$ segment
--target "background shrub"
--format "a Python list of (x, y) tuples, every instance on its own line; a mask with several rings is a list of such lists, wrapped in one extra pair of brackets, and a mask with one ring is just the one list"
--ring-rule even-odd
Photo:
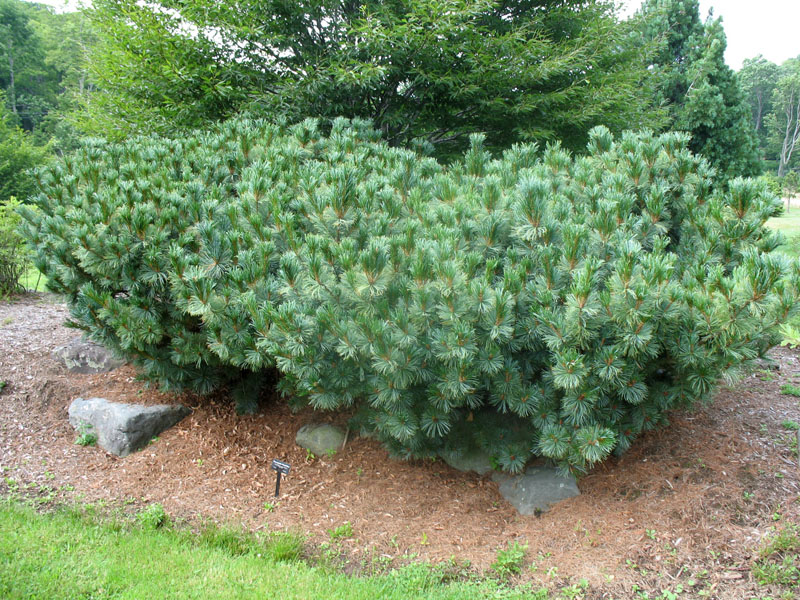
[(0, 205), (0, 295), (5, 296), (24, 291), (19, 282), (30, 266), (30, 254), (24, 240), (18, 231), (21, 220), (17, 210), (21, 204), (13, 197)]
[(481, 446), (506, 470), (518, 471), (536, 454), (578, 471), (628, 446), (638, 434), (663, 422), (669, 409), (707, 398), (720, 377), (735, 377), (743, 365), (777, 343), (777, 326), (797, 311), (799, 265), (771, 252), (781, 240), (763, 225), (781, 206), (762, 184), (736, 178), (723, 191), (713, 188), (713, 170), (687, 150), (687, 138), (680, 134), (627, 134), (615, 141), (606, 128), (593, 129), (586, 156), (574, 157), (559, 147), (515, 146), (493, 160), (476, 134), (462, 160), (447, 168), (410, 151), (387, 147), (365, 122), (336, 120), (326, 138), (312, 120), (291, 127), (238, 119), (210, 132), (174, 140), (143, 138), (121, 145), (85, 147), (78, 155), (40, 173), (39, 213), (25, 212), (28, 234), (39, 250), (37, 261), (53, 290), (68, 294), (72, 316), (95, 337), (134, 358), (150, 376), (170, 386), (189, 386), (206, 391), (223, 384), (237, 384), (240, 408), (251, 409), (263, 374), (275, 365), (283, 375), (279, 385), (294, 401), (325, 410), (355, 409), (355, 424), (376, 434), (396, 455), (417, 456)]

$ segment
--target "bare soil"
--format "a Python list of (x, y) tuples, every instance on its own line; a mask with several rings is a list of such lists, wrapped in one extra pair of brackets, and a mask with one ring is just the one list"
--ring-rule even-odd
[[(498, 551), (512, 541), (529, 544), (521, 580), (555, 588), (587, 579), (587, 598), (632, 598), (635, 590), (684, 590), (684, 596), (729, 599), (764, 597), (781, 591), (757, 585), (749, 571), (764, 540), (777, 526), (800, 522), (800, 470), (792, 432), (781, 423), (800, 420), (799, 399), (779, 392), (784, 383), (800, 384), (800, 352), (778, 347), (771, 354), (781, 369), (758, 371), (732, 387), (722, 387), (711, 404), (671, 415), (671, 425), (643, 436), (625, 456), (609, 460), (579, 481), (581, 496), (562, 502), (541, 516), (520, 516), (501, 496), (491, 478), (457, 472), (439, 461), (392, 461), (377, 442), (351, 435), (344, 449), (333, 456), (310, 457), (293, 442), (298, 428), (312, 420), (327, 420), (345, 425), (344, 418), (303, 412), (293, 415), (279, 398), (266, 403), (257, 416), (239, 417), (226, 396), (168, 395), (145, 386), (131, 366), (100, 375), (71, 375), (51, 357), (51, 351), (78, 334), (62, 325), (68, 312), (54, 297), (38, 293), (0, 304), (0, 379), (8, 383), (0, 396), (0, 468), (7, 481), (0, 484), (0, 496), (16, 485), (57, 501), (103, 502), (132, 511), (157, 501), (174, 517), (231, 521), (256, 529), (298, 529), (307, 534), (312, 548), (326, 547), (331, 530), (349, 521), (354, 535), (333, 545), (345, 566), (355, 570), (379, 557), (398, 564), (411, 559), (469, 561), (474, 569), (489, 569)], [(95, 397), (145, 404), (184, 402), (194, 412), (142, 451), (123, 459), (96, 447), (79, 447), (66, 415), (74, 397)], [(290, 462), (292, 471), (282, 484), (280, 499), (274, 499), (275, 473), (269, 469), (273, 457)]]

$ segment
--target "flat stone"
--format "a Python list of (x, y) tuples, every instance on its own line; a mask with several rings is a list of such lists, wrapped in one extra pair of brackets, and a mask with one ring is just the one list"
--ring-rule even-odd
[(552, 504), (576, 496), (580, 494), (574, 477), (561, 475), (555, 468), (546, 466), (530, 466), (521, 475), (512, 475), (495, 472), (491, 478), (498, 483), (500, 493), (507, 500), (523, 515), (529, 515), (548, 510)]
[(90, 374), (109, 372), (125, 364), (124, 360), (117, 358), (107, 349), (101, 345), (79, 336), (67, 344), (57, 348), (51, 353), (55, 360), (64, 364), (71, 373)]
[(474, 472), (483, 475), (493, 470), (490, 455), (480, 450), (474, 450), (466, 452), (441, 451), (440, 456), (444, 462), (457, 470), (464, 472)]
[(344, 443), (345, 433), (338, 427), (330, 424), (310, 423), (301, 427), (297, 433), (296, 438), (296, 443), (300, 446), (310, 451), (316, 455), (321, 456), (331, 452), (338, 452)]
[(181, 404), (148, 406), (110, 402), (102, 398), (92, 398), (88, 399), (76, 398), (69, 407), (69, 423), (80, 433), (89, 432), (97, 434), (97, 443), (110, 453), (123, 457), (146, 446), (152, 438), (174, 425), (191, 413), (191, 409)]

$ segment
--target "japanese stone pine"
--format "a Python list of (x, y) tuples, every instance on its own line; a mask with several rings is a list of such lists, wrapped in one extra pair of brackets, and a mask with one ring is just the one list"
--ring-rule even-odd
[(39, 174), (38, 211), (26, 211), (27, 232), (52, 290), (66, 295), (75, 324), (136, 362), (147, 376), (169, 387), (208, 391), (227, 384), (237, 392), (240, 410), (252, 410), (264, 374), (276, 367), (282, 374), (279, 386), (295, 402), (330, 411), (352, 411), (354, 424), (373, 433), (396, 454), (415, 457), (482, 446), (504, 470), (519, 471), (532, 456), (543, 456), (578, 472), (629, 446), (636, 435), (665, 421), (668, 410), (707, 398), (720, 378), (730, 378), (776, 342), (776, 325), (797, 312), (799, 265), (771, 251), (780, 241), (763, 223), (781, 210), (779, 202), (752, 180), (733, 179), (724, 192), (714, 188), (709, 164), (687, 151), (688, 138), (681, 134), (627, 134), (616, 140), (603, 128), (593, 129), (586, 156), (574, 157), (559, 147), (515, 146), (493, 160), (476, 134), (462, 159), (447, 167), (407, 150), (388, 147), (366, 122), (336, 120), (325, 138), (314, 120), (292, 126), (242, 119), (177, 139), (142, 138), (116, 145), (92, 144)]

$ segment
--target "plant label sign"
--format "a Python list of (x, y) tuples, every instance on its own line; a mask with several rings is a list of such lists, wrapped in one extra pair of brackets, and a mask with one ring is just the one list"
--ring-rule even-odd
[(275, 497), (279, 497), (280, 484), (282, 475), (288, 475), (290, 471), (291, 467), (288, 463), (275, 459), (273, 459), (271, 466), (272, 470), (276, 471), (276, 480)]

